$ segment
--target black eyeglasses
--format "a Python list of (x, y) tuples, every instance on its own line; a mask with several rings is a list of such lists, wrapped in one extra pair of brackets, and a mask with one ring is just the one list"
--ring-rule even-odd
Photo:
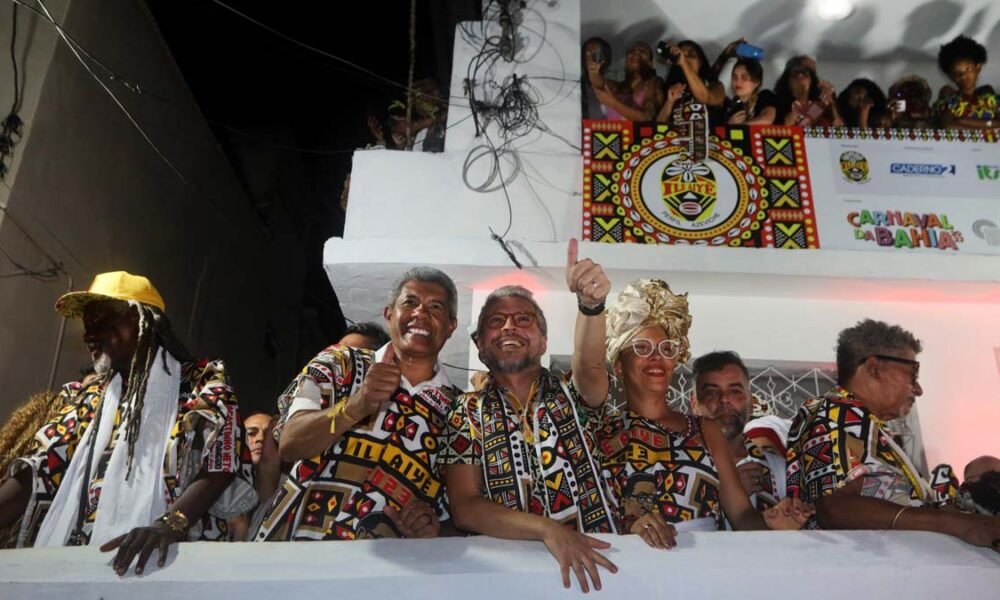
[[(912, 366), (913, 368), (911, 375), (913, 381), (915, 384), (919, 376), (920, 362), (915, 360), (909, 359), (888, 355), (878, 354), (870, 355), (870, 356), (881, 360)], [(859, 364), (865, 362), (868, 357), (864, 358), (866, 359), (861, 360)]]
[(497, 312), (489, 315), (485, 318), (484, 323), (489, 329), (499, 329), (505, 326), (509, 319), (513, 319), (513, 323), (516, 327), (523, 328), (529, 327), (535, 323), (537, 317), (535, 313), (531, 312), (523, 312), (509, 313)]

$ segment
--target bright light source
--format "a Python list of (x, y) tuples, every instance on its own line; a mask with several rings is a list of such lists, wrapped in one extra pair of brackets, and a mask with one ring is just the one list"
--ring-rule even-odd
[(814, 4), (817, 15), (820, 19), (828, 21), (839, 21), (845, 19), (852, 14), (854, 7), (854, 3), (850, 0), (815, 0)]

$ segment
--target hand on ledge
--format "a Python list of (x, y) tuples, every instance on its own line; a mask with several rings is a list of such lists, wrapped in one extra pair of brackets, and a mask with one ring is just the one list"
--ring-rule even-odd
[(424, 502), (413, 500), (399, 511), (391, 506), (386, 506), (385, 513), (393, 522), (405, 538), (429, 538), (438, 537), (440, 533), (440, 523), (434, 510), (430, 505)]
[(119, 536), (100, 546), (101, 553), (119, 549), (112, 563), (112, 567), (119, 576), (125, 576), (134, 558), (138, 555), (135, 568), (135, 575), (141, 575), (149, 558), (154, 551), (159, 550), (157, 566), (162, 568), (165, 564), (169, 546), (182, 540), (182, 533), (172, 529), (164, 521), (155, 521), (151, 527), (137, 527), (127, 534)]
[(571, 568), (579, 580), (582, 593), (589, 593), (588, 577), (592, 581), (595, 591), (599, 591), (601, 587), (598, 565), (602, 566), (612, 573), (617, 573), (617, 566), (597, 551), (597, 549), (607, 549), (612, 546), (608, 543), (567, 528), (553, 520), (542, 542), (560, 565), (563, 585), (568, 589), (571, 584), (569, 572)]
[(801, 529), (815, 512), (814, 505), (803, 502), (797, 498), (786, 497), (775, 506), (763, 512), (763, 516), (768, 529), (775, 530), (796, 530)]

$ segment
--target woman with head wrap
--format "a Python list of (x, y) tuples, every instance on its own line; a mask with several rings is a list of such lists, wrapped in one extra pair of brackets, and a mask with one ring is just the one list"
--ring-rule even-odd
[(642, 278), (629, 284), (606, 313), (606, 358), (624, 390), (626, 405), (621, 411), (607, 409), (596, 434), (602, 454), (602, 468), (616, 506), (619, 532), (639, 534), (651, 547), (666, 548), (674, 545), (675, 523), (702, 518), (713, 518), (716, 527), (723, 528), (725, 518), (737, 529), (799, 529), (813, 509), (788, 499), (762, 515), (753, 509), (739, 479), (732, 454), (717, 423), (677, 412), (669, 406), (666, 399), (675, 366), (690, 357), (688, 335), (691, 319), (686, 295), (675, 295), (664, 281)]

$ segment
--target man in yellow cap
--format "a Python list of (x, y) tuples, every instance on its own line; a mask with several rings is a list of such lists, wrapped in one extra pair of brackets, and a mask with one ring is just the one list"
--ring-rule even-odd
[(161, 296), (147, 278), (123, 272), (98, 274), (88, 291), (65, 294), (56, 303), (57, 313), (84, 321), (84, 339), (99, 377), (87, 386), (74, 382), (62, 387), (62, 409), (57, 417), (38, 431), (32, 453), (14, 462), (13, 475), (0, 489), (0, 527), (23, 515), (18, 546), (100, 545), (102, 551), (119, 550), (111, 565), (119, 575), (125, 574), (137, 556), (135, 572), (141, 574), (150, 555), (158, 550), (160, 567), (164, 564), (169, 545), (184, 540), (227, 540), (226, 518), (243, 513), (257, 501), (251, 482), (249, 449), (245, 445), (236, 399), (221, 361), (195, 360), (172, 332)]

